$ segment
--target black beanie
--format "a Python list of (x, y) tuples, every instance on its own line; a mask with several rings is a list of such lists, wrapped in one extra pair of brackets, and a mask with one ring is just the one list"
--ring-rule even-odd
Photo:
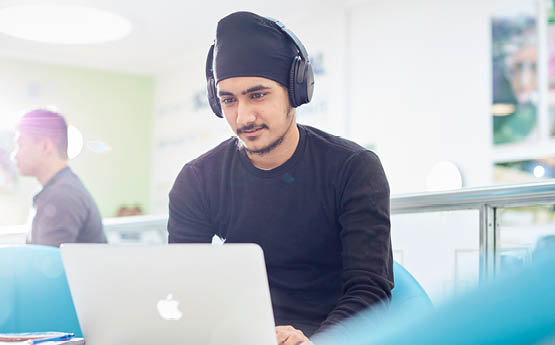
[(223, 18), (218, 22), (214, 53), (214, 73), (216, 85), (221, 80), (234, 77), (262, 77), (276, 81), (285, 87), (289, 85), (289, 71), (294, 57), (298, 55), (296, 47), (289, 37), (271, 20), (249, 12), (235, 12)]

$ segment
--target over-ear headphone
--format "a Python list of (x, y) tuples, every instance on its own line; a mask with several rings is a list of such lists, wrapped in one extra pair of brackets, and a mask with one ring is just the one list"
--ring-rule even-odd
[[(289, 80), (288, 91), (290, 102), (292, 107), (297, 107), (303, 104), (309, 103), (313, 95), (314, 83), (314, 77), (312, 67), (308, 57), (307, 51), (296, 35), (283, 24), (279, 21), (271, 18), (267, 18), (277, 25), (291, 40), (295, 45), (298, 51), (298, 55), (294, 57), (289, 72)], [(211, 108), (216, 115), (221, 118), (223, 117), (220, 103), (217, 94), (216, 86), (213, 68), (214, 44), (212, 44), (209, 50), (206, 63), (206, 72), (208, 95), (208, 100)]]

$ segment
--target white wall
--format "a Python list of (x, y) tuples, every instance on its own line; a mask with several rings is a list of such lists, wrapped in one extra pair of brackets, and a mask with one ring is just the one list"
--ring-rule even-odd
[(178, 173), (184, 164), (200, 155), (233, 134), (227, 129), (225, 121), (212, 114), (205, 97), (206, 83), (203, 70), (208, 46), (205, 51), (193, 51), (185, 58), (169, 62), (167, 70), (156, 77), (153, 145), (153, 165), (151, 185), (151, 209), (153, 213), (163, 214), (168, 212), (168, 194)]
[(458, 3), (435, 0), (417, 1), (374, 2), (352, 8), (352, 75), (352, 109), (349, 133), (358, 141), (374, 141), (385, 166), (394, 193), (424, 191), (427, 172), (436, 161), (448, 159), (457, 163), (462, 171), (467, 186), (486, 185), (492, 183), (491, 151), (492, 147), (490, 106), (491, 102), (490, 15), (492, 1), (470, 1)]

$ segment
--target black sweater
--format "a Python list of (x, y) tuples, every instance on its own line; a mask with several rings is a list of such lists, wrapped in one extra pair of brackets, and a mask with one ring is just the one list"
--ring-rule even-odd
[(300, 134), (299, 144), (293, 156), (281, 166), (267, 171), (254, 167), (245, 152), (239, 148), (236, 138), (231, 138), (183, 167), (170, 193), (168, 230), (170, 243), (185, 242), (189, 243), (210, 242), (214, 234), (218, 235), (228, 243), (239, 242), (257, 243), (263, 248), (265, 257), (276, 325), (291, 325), (303, 331), (307, 337), (374, 304), (390, 298), (393, 281), (389, 210), (389, 188), (381, 163), (376, 155), (354, 143), (307, 126), (298, 125)]

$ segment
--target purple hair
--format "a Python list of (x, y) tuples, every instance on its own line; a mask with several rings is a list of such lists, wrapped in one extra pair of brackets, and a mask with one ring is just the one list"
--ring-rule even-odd
[(22, 118), (18, 126), (19, 131), (24, 132), (37, 139), (42, 139), (46, 138), (52, 141), (61, 157), (67, 158), (68, 137), (67, 136), (67, 124), (63, 116), (55, 112), (43, 109), (35, 109), (25, 114)]

